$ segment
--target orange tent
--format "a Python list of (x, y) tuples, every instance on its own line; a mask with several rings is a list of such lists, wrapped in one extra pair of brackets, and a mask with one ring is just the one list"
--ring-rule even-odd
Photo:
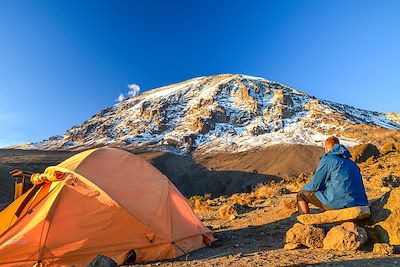
[(21, 196), (0, 213), (0, 266), (30, 266), (40, 262), (47, 266), (86, 266), (98, 254), (106, 255), (122, 265), (132, 250), (136, 253), (136, 262), (174, 258), (210, 244), (214, 240), (212, 232), (201, 223), (177, 188), (160, 172), (149, 163), (137, 156), (122, 150), (109, 148), (102, 148), (85, 151), (70, 158), (56, 166), (47, 168), (44, 173), (31, 176), (35, 186)]

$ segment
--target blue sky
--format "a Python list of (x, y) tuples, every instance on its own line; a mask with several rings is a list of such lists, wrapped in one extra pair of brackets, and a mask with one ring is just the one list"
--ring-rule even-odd
[(6, 0), (0, 2), (0, 147), (28, 141), (39, 141), (53, 135), (61, 135), (72, 126), (81, 123), (102, 109), (116, 103), (116, 99), (120, 93), (128, 93), (127, 85), (133, 83), (138, 84), (142, 91), (199, 76), (227, 73), (242, 73), (276, 80), (317, 97), (372, 110), (400, 112), (400, 1), (297, 1), (293, 0), (259, 1), (212, 0), (192, 1), (100, 1), (30, 1)]

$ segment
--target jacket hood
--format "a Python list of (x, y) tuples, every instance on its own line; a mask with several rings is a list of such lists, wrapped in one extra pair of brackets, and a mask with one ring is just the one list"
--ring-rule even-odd
[(347, 159), (351, 158), (352, 156), (351, 154), (346, 147), (341, 144), (335, 144), (332, 150), (328, 152), (327, 151), (327, 155), (333, 155), (340, 156)]

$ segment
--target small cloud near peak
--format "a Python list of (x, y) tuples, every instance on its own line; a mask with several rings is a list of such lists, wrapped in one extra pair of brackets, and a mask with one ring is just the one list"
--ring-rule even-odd
[(123, 93), (120, 93), (117, 99), (116, 100), (117, 102), (121, 102), (127, 98), (133, 97), (138, 95), (140, 91), (140, 86), (136, 84), (128, 84), (127, 86), (129, 90), (126, 97)]
[(138, 95), (140, 90), (140, 86), (136, 84), (128, 84), (129, 91), (128, 93), (129, 97), (133, 97)]
[(121, 101), (125, 100), (125, 98), (124, 94), (120, 93), (120, 94), (116, 100), (118, 102), (123, 102)]

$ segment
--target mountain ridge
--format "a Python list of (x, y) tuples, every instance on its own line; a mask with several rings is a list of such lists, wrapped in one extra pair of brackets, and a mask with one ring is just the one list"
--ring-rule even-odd
[(183, 153), (195, 150), (206, 152), (231, 151), (246, 151), (276, 144), (293, 144), (322, 145), (323, 140), (330, 135), (338, 135), (346, 145), (352, 146), (362, 142), (366, 132), (400, 130), (400, 114), (391, 112), (384, 113), (356, 108), (348, 105), (320, 99), (280, 83), (262, 78), (240, 74), (219, 74), (221, 75), (199, 77), (147, 91), (137, 96), (126, 99), (115, 105), (102, 110), (80, 125), (74, 126), (66, 132), (64, 136), (52, 137), (41, 142), (19, 146), (17, 148), (58, 150), (60, 149), (75, 150), (106, 145), (131, 148), (136, 147), (146, 147), (161, 150), (167, 150), (177, 153)]

